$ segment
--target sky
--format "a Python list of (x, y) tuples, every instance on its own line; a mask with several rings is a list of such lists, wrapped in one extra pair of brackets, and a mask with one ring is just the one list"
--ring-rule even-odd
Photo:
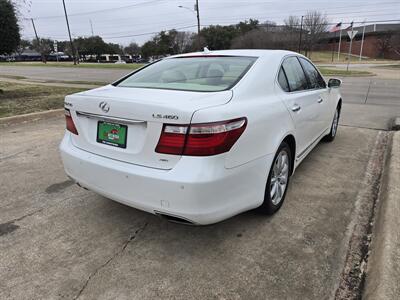
[[(93, 34), (102, 36), (105, 41), (127, 45), (131, 42), (141, 44), (150, 39), (157, 32), (174, 28), (184, 31), (196, 31), (197, 20), (194, 10), (195, 0), (65, 0), (71, 31), (73, 37), (83, 36), (87, 37), (92, 35), (91, 23), (93, 27)], [(359, 22), (366, 21), (370, 24), (374, 21), (393, 20), (400, 22), (400, 0), (277, 0), (199, 0), (200, 22), (202, 26), (213, 25), (225, 25), (234, 24), (250, 18), (257, 19), (261, 22), (269, 20), (281, 24), (290, 15), (302, 16), (309, 10), (317, 10), (327, 15), (329, 23), (348, 22), (354, 21)], [(20, 23), (22, 30), (22, 37), (28, 39), (35, 38), (30, 18), (33, 18), (39, 37), (60, 40), (68, 40), (68, 34), (63, 9), (62, 0), (14, 0), (19, 3)], [(186, 8), (178, 8), (182, 5)]]

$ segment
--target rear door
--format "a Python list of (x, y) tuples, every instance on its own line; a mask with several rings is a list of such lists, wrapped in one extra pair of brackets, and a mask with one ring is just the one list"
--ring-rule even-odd
[[(282, 64), (278, 78), (281, 86), (285, 91), (284, 98), (284, 102), (296, 126), (296, 138), (299, 158), (304, 153), (316, 138), (319, 132), (318, 125), (318, 101), (317, 103), (315, 92), (309, 90), (308, 82), (302, 67), (296, 56), (292, 56), (285, 59)], [(286, 88), (282, 87), (284, 85), (288, 86)]]

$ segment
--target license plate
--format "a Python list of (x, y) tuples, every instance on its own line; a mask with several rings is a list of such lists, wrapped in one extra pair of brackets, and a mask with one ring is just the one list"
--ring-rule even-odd
[(126, 148), (127, 136), (127, 126), (125, 125), (118, 124), (101, 121), (98, 121), (97, 134), (97, 142), (108, 145), (121, 148)]

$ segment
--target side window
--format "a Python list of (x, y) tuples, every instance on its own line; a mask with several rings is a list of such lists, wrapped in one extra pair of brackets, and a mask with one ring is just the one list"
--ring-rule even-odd
[(278, 81), (281, 87), (284, 91), (288, 92), (290, 91), (287, 79), (282, 67), (281, 66), (278, 76)]
[(299, 58), (306, 74), (310, 82), (310, 89), (313, 89), (326, 88), (326, 85), (324, 80), (318, 71), (310, 62), (305, 59), (301, 58)]
[(306, 90), (308, 87), (307, 79), (306, 78), (302, 68), (297, 58), (295, 57), (289, 57), (283, 62), (282, 66), (285, 72), (288, 81), (289, 87), (291, 92), (296, 91)]

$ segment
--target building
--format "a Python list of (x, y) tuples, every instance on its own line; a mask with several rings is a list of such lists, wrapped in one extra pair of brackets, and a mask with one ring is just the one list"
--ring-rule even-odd
[[(373, 58), (400, 59), (400, 24), (371, 24), (365, 26), (363, 48), (362, 51), (362, 56)], [(321, 39), (319, 50), (330, 50), (334, 49), (336, 53), (338, 49), (339, 37), (339, 31), (335, 32), (330, 32), (326, 34), (326, 36)], [(362, 42), (362, 35), (364, 28), (364, 26), (360, 26), (356, 27), (353, 27), (353, 31), (357, 31), (357, 33), (353, 40), (351, 54), (356, 55), (360, 55), (360, 51)], [(342, 30), (341, 53), (348, 53), (350, 44), (350, 39), (347, 32), (352, 29), (347, 28)], [(396, 45), (393, 45), (396, 36)]]

